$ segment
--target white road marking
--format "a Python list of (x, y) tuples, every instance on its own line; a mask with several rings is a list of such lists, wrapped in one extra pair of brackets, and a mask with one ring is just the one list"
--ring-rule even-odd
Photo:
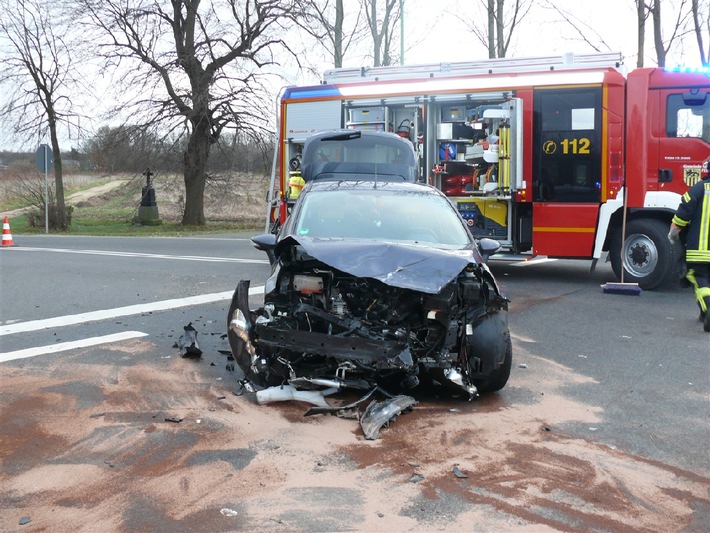
[(83, 339), (78, 341), (66, 342), (14, 351), (5, 353), (0, 353), (0, 363), (21, 359), (34, 357), (40, 355), (54, 353), (104, 344), (148, 336), (147, 333), (136, 331), (127, 331), (124, 332), (97, 337)]
[[(226, 291), (224, 292), (207, 294), (184, 298), (174, 299), (97, 311), (37, 320), (8, 324), (0, 326), (0, 336), (18, 333), (78, 324), (152, 312), (161, 311), (182, 307), (212, 303), (231, 299), (234, 291)], [(249, 289), (249, 296), (263, 293), (264, 286), (256, 286)]]
[(22, 252), (26, 251), (33, 252), (49, 252), (92, 255), (101, 255), (117, 257), (145, 258), (158, 259), (169, 259), (191, 261), (211, 262), (234, 263), (265, 264), (269, 264), (267, 259), (249, 259), (218, 257), (198, 256), (188, 256), (157, 254), (153, 254), (130, 252), (124, 252), (93, 250), (82, 250), (55, 248), (46, 248), (26, 247), (13, 247), (13, 251)]

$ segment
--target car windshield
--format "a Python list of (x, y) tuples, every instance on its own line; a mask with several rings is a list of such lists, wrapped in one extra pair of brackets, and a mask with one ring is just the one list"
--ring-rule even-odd
[(312, 190), (303, 198), (296, 225), (297, 235), (318, 238), (355, 238), (381, 241), (414, 242), (458, 248), (464, 247), (470, 243), (468, 232), (450, 203), (443, 197), (423, 187), (406, 189), (390, 188), (384, 183), (370, 189), (348, 187), (347, 182), (341, 182), (326, 189)]

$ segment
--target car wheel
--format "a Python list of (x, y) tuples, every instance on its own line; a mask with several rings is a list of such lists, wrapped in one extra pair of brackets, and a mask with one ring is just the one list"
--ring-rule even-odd
[(237, 364), (244, 374), (244, 377), (257, 386), (264, 387), (271, 384), (262, 375), (254, 373), (251, 368), (251, 355), (249, 352), (251, 348), (251, 339), (246, 339), (231, 328), (231, 323), (233, 319), (246, 321), (250, 320), (250, 314), (248, 302), (249, 281), (240, 281), (233, 295), (230, 307), (227, 316), (227, 335), (232, 354)]
[(487, 393), (499, 391), (506, 385), (510, 375), (512, 364), (512, 341), (510, 335), (507, 335), (506, 350), (503, 362), (498, 368), (491, 372), (491, 373), (487, 379), (473, 382), (480, 393)]
[(673, 246), (667, 237), (668, 229), (667, 225), (661, 221), (652, 219), (631, 220), (626, 227), (626, 239), (624, 243), (622, 252), (622, 236), (620, 230), (615, 232), (610, 242), (609, 257), (612, 268), (617, 278), (621, 280), (622, 259), (623, 255), (624, 282), (637, 283), (642, 289), (651, 290), (674, 280), (674, 266), (677, 262), (680, 246)]

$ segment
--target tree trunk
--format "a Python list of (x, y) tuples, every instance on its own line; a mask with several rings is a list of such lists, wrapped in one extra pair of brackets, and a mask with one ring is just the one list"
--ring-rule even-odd
[(373, 38), (374, 58), (374, 67), (381, 66), (381, 36), (378, 30), (377, 17), (377, 0), (372, 0), (370, 4), (371, 15), (370, 19), (371, 33)]
[(504, 45), (505, 40), (504, 31), (504, 0), (497, 0), (496, 13), (496, 31), (497, 49), (497, 53), (496, 57), (501, 58), (505, 56)]
[(654, 44), (656, 52), (658, 67), (665, 67), (666, 52), (662, 38), (661, 25), (661, 0), (653, 0), (652, 13), (654, 31)]
[[(702, 30), (700, 18), (698, 0), (692, 0), (691, 9), (692, 11), (693, 23), (699, 50), (702, 65), (707, 67), (710, 62), (710, 48), (706, 57), (702, 34)], [(710, 22), (708, 22), (708, 27), (710, 30)]]
[[(56, 122), (51, 118), (53, 115), (53, 108), (49, 114), (49, 127), (53, 156), (53, 160), (55, 184), (56, 208), (56, 225), (59, 230), (64, 231), (68, 229), (63, 183), (63, 170), (60, 149), (56, 129)], [(46, 205), (45, 208), (49, 211), (50, 206)]]
[(188, 143), (188, 147), (185, 156), (184, 180), (185, 186), (185, 205), (182, 222), (183, 225), (205, 225), (206, 221), (204, 213), (204, 194), (206, 179), (206, 167), (211, 146), (209, 123), (205, 119), (194, 124)]
[(642, 69), (644, 62), (645, 36), (645, 0), (636, 0), (638, 32), (637, 37), (637, 67)]
[(344, 13), (343, 0), (336, 0), (336, 7), (334, 31), (334, 65), (336, 69), (342, 67), (343, 57), (343, 29)]
[(495, 0), (488, 0), (488, 48), (489, 58), (496, 58), (495, 39), (495, 33), (496, 29), (495, 18)]

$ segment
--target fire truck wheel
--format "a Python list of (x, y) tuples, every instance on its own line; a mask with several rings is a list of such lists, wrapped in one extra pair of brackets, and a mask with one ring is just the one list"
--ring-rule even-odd
[[(653, 219), (638, 219), (628, 222), (626, 230), (626, 239), (623, 252), (624, 262), (624, 282), (637, 283), (643, 290), (651, 290), (673, 281), (676, 251), (667, 238), (668, 224), (662, 221)], [(612, 268), (617, 278), (621, 279), (621, 229), (614, 233), (610, 243), (609, 256)]]

